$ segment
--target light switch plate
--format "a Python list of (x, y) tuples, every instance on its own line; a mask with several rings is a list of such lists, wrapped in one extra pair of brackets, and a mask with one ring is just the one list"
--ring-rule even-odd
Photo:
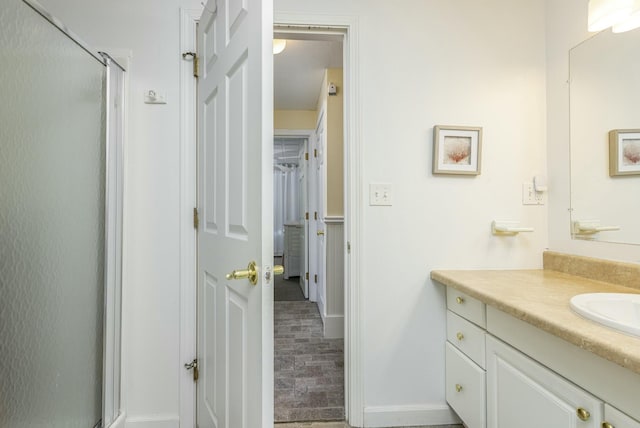
[(392, 186), (390, 183), (370, 183), (370, 206), (391, 206), (393, 201)]

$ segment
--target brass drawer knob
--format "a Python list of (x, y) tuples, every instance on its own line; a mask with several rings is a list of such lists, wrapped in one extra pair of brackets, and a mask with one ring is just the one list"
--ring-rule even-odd
[(455, 386), (456, 392), (461, 392), (463, 388), (460, 384), (456, 384)]
[(590, 414), (586, 409), (582, 408), (578, 408), (576, 411), (576, 413), (579, 419), (583, 420), (581, 421), (585, 421), (589, 420), (590, 416)]
[(458, 296), (457, 298), (456, 296), (456, 302), (459, 304), (463, 304), (464, 302), (464, 298)]
[(607, 422), (603, 422), (602, 424), (602, 428), (615, 428), (614, 426)]
[(461, 341), (465, 338), (464, 337), (463, 333), (459, 332), (456, 335), (456, 336), (458, 340), (459, 341)]

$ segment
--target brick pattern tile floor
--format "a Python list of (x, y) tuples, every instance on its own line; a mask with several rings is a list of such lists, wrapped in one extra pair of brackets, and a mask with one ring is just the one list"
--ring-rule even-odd
[(274, 301), (274, 323), (275, 355), (274, 368), (275, 386), (274, 397), (275, 405), (274, 416), (275, 422), (328, 421), (344, 421), (344, 363), (342, 339), (323, 339), (322, 323), (316, 304), (308, 301)]
[[(343, 422), (302, 422), (298, 423), (276, 423), (273, 428), (352, 428), (347, 423)], [(403, 427), (406, 428), (463, 428), (463, 425), (439, 425), (435, 426), (425, 426)], [(391, 427), (394, 428), (402, 428), (400, 427)]]

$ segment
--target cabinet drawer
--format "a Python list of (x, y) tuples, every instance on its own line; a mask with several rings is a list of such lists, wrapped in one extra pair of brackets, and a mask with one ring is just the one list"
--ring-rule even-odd
[[(614, 428), (640, 428), (640, 422), (636, 421), (623, 413), (607, 404), (605, 404), (604, 409), (605, 414), (604, 418), (607, 423)], [(605, 424), (601, 425), (608, 428)]]
[(471, 359), (482, 368), (486, 368), (485, 359), (485, 331), (474, 324), (470, 322), (450, 311), (447, 311), (447, 340), (458, 349)]
[(446, 399), (449, 404), (469, 428), (486, 428), (486, 418), (485, 371), (464, 355), (449, 343), (446, 343)]
[(474, 298), (464, 293), (450, 287), (447, 287), (447, 308), (464, 318), (476, 324), (481, 327), (486, 328), (486, 317), (485, 304)]

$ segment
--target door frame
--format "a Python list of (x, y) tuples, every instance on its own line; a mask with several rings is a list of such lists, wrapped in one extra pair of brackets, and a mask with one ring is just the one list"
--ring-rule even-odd
[[(363, 353), (364, 349), (363, 300), (360, 286), (362, 251), (361, 247), (363, 198), (362, 161), (359, 85), (358, 18), (354, 16), (280, 13), (274, 12), (274, 26), (284, 26), (304, 32), (339, 30), (344, 32), (344, 75), (345, 97), (344, 115), (345, 201), (345, 272), (344, 276), (345, 292), (345, 330), (344, 341), (345, 363), (345, 414), (351, 426), (364, 426), (364, 378)], [(182, 364), (191, 361), (196, 355), (196, 232), (193, 226), (193, 210), (196, 204), (196, 85), (191, 62), (180, 58), (180, 88), (179, 197), (180, 201), (179, 222), (179, 289), (180, 333), (178, 377), (179, 381), (180, 425), (186, 427), (195, 427), (195, 384), (190, 373), (182, 368)], [(196, 51), (196, 28), (202, 9), (180, 8), (180, 53)]]
[(193, 73), (193, 65), (189, 57), (184, 58), (180, 55), (185, 52), (196, 52), (197, 45), (196, 32), (198, 22), (202, 13), (202, 9), (192, 9), (180, 8), (180, 52), (175, 54), (180, 56), (180, 119), (179, 166), (180, 172), (179, 197), (180, 201), (179, 222), (180, 226), (179, 235), (179, 323), (179, 364), (177, 368), (179, 383), (179, 413), (180, 427), (196, 427), (196, 386), (191, 373), (183, 368), (183, 364), (190, 362), (196, 357), (196, 311), (197, 307), (196, 296), (196, 254), (197, 236), (193, 221), (196, 204), (196, 191), (197, 173), (196, 154), (197, 150), (196, 139), (196, 119), (197, 83)]
[[(306, 152), (310, 152), (310, 145), (315, 131), (310, 129), (284, 129), (274, 128), (274, 138), (303, 138), (307, 140), (306, 146), (307, 148)], [(311, 282), (305, 278), (305, 273), (310, 271), (308, 257), (309, 259), (309, 250), (308, 246), (311, 240), (311, 236), (309, 230), (310, 219), (305, 221), (305, 231), (304, 235), (305, 243), (305, 256), (304, 271), (301, 276), (303, 278), (307, 292), (306, 298), (310, 300), (311, 290)], [(309, 194), (307, 189), (307, 198), (306, 205), (308, 209)], [(307, 188), (309, 187), (308, 184), (308, 175), (307, 178)]]
[(351, 426), (364, 426), (364, 370), (363, 357), (364, 347), (363, 298), (361, 288), (363, 250), (360, 244), (363, 233), (362, 213), (364, 204), (361, 132), (359, 85), (359, 25), (357, 16), (315, 14), (311, 13), (300, 14), (275, 11), (274, 16), (274, 27), (283, 27), (292, 32), (321, 34), (328, 31), (342, 31), (344, 35), (343, 47), (344, 55), (343, 67), (345, 94), (344, 117), (344, 150), (345, 232), (344, 251), (345, 271), (344, 275), (345, 293), (345, 324), (344, 341), (345, 363), (345, 414)]

